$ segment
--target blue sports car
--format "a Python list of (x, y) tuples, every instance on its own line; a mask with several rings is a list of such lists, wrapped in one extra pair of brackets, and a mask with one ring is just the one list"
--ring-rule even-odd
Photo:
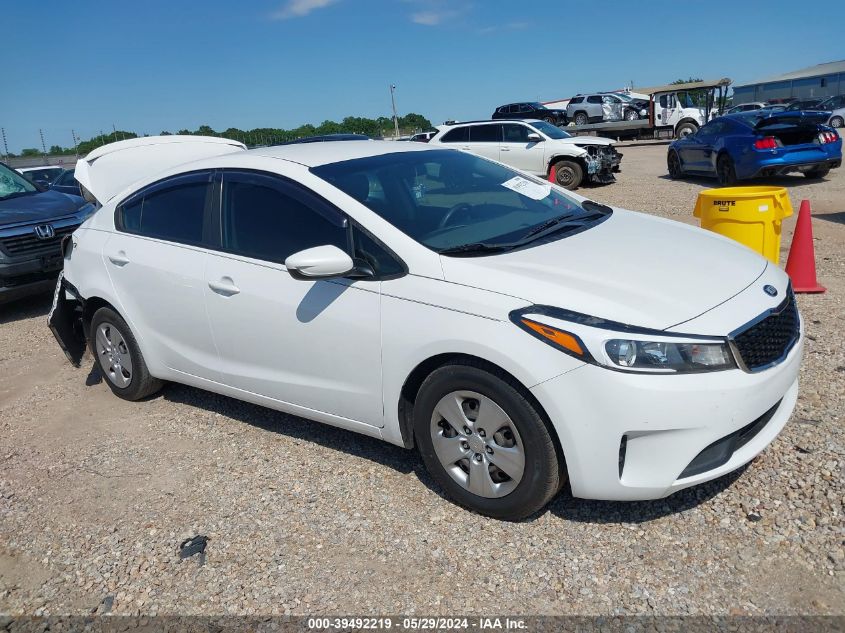
[(762, 112), (758, 110), (719, 117), (702, 126), (696, 133), (674, 141), (669, 147), (667, 161), (670, 178), (675, 179), (685, 175), (716, 176), (722, 185), (732, 185), (738, 180), (779, 175), (799, 171), (809, 178), (822, 178), (833, 168), (840, 167), (842, 160), (842, 141), (836, 130), (818, 122), (818, 118), (807, 112)]

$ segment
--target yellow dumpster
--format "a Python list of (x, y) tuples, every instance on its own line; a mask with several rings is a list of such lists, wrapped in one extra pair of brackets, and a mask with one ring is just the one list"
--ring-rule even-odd
[(700, 192), (695, 207), (694, 216), (700, 219), (701, 227), (710, 230), (737, 241), (756, 251), (777, 265), (779, 261), (782, 219), (792, 215), (793, 211), (786, 189), (782, 187), (764, 186), (747, 186), (710, 189)]

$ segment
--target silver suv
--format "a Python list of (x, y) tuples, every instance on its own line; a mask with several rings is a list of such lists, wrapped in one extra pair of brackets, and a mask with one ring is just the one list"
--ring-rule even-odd
[(599, 123), (603, 121), (623, 120), (636, 120), (642, 116), (643, 104), (628, 96), (611, 93), (596, 93), (585, 95), (579, 94), (569, 100), (566, 110), (568, 120), (579, 126), (591, 123)]

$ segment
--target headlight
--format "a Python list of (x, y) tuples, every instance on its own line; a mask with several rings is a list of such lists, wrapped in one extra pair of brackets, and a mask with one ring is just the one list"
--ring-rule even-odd
[(611, 339), (604, 344), (608, 360), (621, 369), (648, 371), (658, 371), (666, 373), (686, 373), (704, 371), (716, 371), (736, 367), (732, 355), (726, 343), (660, 342), (625, 339)]
[(640, 112), (641, 117), (642, 116), (646, 116), (648, 112), (646, 109), (642, 109)]
[(727, 370), (738, 367), (726, 338), (678, 334), (635, 327), (581, 314), (544, 306), (533, 306), (510, 314), (512, 321), (524, 330), (551, 346), (586, 363), (602, 366), (613, 370), (637, 373), (677, 374)]

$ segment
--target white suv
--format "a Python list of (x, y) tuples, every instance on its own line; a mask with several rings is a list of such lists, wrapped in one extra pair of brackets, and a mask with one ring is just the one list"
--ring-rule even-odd
[(439, 131), (429, 144), (456, 147), (503, 163), (509, 166), (539, 177), (548, 178), (552, 173), (557, 184), (571, 190), (575, 189), (585, 182), (609, 183), (615, 181), (614, 172), (619, 171), (622, 155), (616, 151), (613, 140), (590, 136), (574, 137), (557, 127), (544, 121), (496, 120), (470, 122), (438, 127)]

